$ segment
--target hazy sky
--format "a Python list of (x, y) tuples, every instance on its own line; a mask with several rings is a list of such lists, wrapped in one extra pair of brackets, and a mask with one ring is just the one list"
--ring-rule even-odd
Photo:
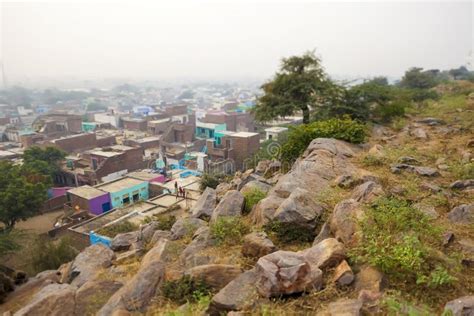
[(282, 57), (314, 49), (322, 57), (325, 68), (332, 75), (357, 76), (378, 75), (399, 76), (410, 66), (444, 69), (466, 64), (473, 47), (472, 15), (473, 11), (471, 2), (383, 2), (351, 3), (244, 1), (209, 2), (168, 0), (160, 3), (140, 1), (117, 4), (104, 2), (97, 4), (89, 2), (80, 4), (42, 3), (2, 3), (1, 20), (2, 59), (10, 82), (48, 78), (58, 79), (71, 77), (83, 80), (107, 78), (154, 79), (218, 79), (269, 78), (276, 70)]

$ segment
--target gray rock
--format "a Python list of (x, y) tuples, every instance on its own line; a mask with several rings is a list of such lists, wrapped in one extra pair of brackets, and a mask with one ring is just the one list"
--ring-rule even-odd
[(262, 160), (260, 161), (259, 161), (256, 167), (255, 171), (258, 173), (263, 174), (270, 164), (272, 162), (269, 160)]
[(377, 197), (383, 195), (384, 193), (381, 186), (378, 184), (372, 181), (368, 181), (364, 183), (355, 188), (352, 194), (351, 198), (358, 202), (369, 202), (371, 201)]
[(463, 189), (467, 189), (474, 188), (474, 179), (468, 179), (466, 180), (458, 180), (452, 183), (450, 186), (451, 189), (458, 189), (462, 190)]
[(428, 125), (432, 126), (439, 125), (443, 125), (446, 123), (442, 120), (437, 118), (429, 117), (428, 118), (424, 118), (417, 121), (419, 123)]
[(158, 226), (158, 222), (157, 221), (153, 221), (151, 222), (146, 224), (140, 227), (140, 236), (142, 240), (146, 243), (150, 242)]
[(317, 225), (320, 218), (325, 208), (319, 204), (313, 199), (312, 194), (308, 191), (300, 188), (296, 188), (287, 199), (284, 200), (274, 214), (273, 219), (283, 223), (293, 224), (301, 227), (305, 227), (314, 229)]
[(72, 263), (69, 276), (69, 280), (72, 285), (79, 287), (83, 285), (87, 281), (91, 279), (104, 268), (109, 267), (112, 263), (112, 261), (115, 257), (114, 252), (106, 246), (102, 244), (96, 244), (88, 247), (76, 256)]
[(421, 203), (418, 203), (413, 205), (413, 207), (417, 209), (429, 218), (432, 219), (436, 219), (440, 216), (439, 215), (434, 206), (430, 205), (423, 204)]
[(254, 180), (251, 181), (244, 185), (240, 191), (243, 194), (250, 192), (254, 190), (258, 190), (266, 194), (272, 187), (272, 186), (266, 183), (260, 181)]
[(219, 291), (212, 299), (209, 308), (207, 312), (211, 315), (220, 315), (225, 312), (232, 311), (239, 311), (250, 307), (254, 305), (257, 298), (258, 298), (257, 293), (256, 284), (257, 275), (255, 268), (241, 274)]
[(212, 262), (212, 257), (205, 255), (201, 254), (201, 251), (209, 246), (214, 245), (214, 241), (211, 237), (209, 227), (201, 227), (194, 233), (193, 239), (183, 251), (180, 256), (180, 260), (183, 265), (187, 267), (192, 267), (200, 265), (208, 264)]
[(347, 299), (343, 298), (329, 304), (328, 307), (329, 312), (330, 316), (359, 316), (361, 313), (361, 309), (363, 304), (361, 300), (357, 299)]
[(312, 266), (322, 270), (332, 267), (337, 266), (346, 257), (344, 245), (338, 241), (334, 238), (328, 238), (310, 248), (297, 252), (303, 256)]
[(75, 298), (75, 315), (92, 315), (96, 313), (107, 301), (116, 291), (122, 287), (122, 283), (114, 280), (102, 279), (94, 279), (87, 282), (77, 290)]
[(420, 176), (433, 177), (439, 176), (441, 174), (435, 169), (430, 167), (418, 166), (414, 166), (406, 164), (397, 164), (391, 167), (391, 172), (395, 174), (401, 173), (403, 169), (404, 170), (420, 175)]
[(217, 264), (209, 264), (207, 265), (201, 265), (190, 269), (185, 272), (186, 275), (189, 275), (193, 278), (201, 280), (207, 285), (218, 291), (224, 287), (230, 282), (238, 276), (242, 272), (239, 266), (235, 265)]
[(334, 181), (334, 185), (339, 186), (337, 187), (346, 188), (344, 189), (350, 188), (356, 185), (361, 181), (357, 179), (356, 179), (351, 175), (345, 174), (347, 175), (342, 175), (337, 177)]
[(216, 206), (217, 202), (217, 195), (215, 190), (209, 187), (207, 187), (191, 209), (191, 213), (193, 217), (204, 219), (209, 219), (211, 216), (213, 211)]
[(216, 195), (218, 199), (223, 197), (228, 191), (232, 189), (232, 185), (228, 183), (224, 182), (222, 182), (217, 186), (215, 190), (216, 194)]
[(424, 140), (428, 139), (428, 136), (426, 132), (423, 128), (416, 128), (410, 131), (410, 135), (418, 139)]
[(433, 193), (438, 193), (442, 191), (442, 190), (438, 185), (426, 182), (423, 182), (421, 185), (421, 189), (432, 192)]
[(153, 235), (152, 240), (151, 238), (150, 244), (154, 245), (161, 239), (171, 239), (171, 232), (169, 231), (160, 230), (156, 230)]
[(266, 298), (297, 293), (318, 289), (322, 286), (322, 271), (314, 266), (310, 265), (304, 256), (290, 251), (277, 251), (259, 259), (255, 267), (257, 275), (257, 289), (260, 295)]
[(469, 224), (474, 222), (474, 204), (463, 204), (454, 208), (449, 212), (447, 216), (450, 221), (454, 223), (461, 224)]
[(339, 285), (342, 286), (346, 286), (350, 284), (354, 281), (354, 274), (352, 270), (345, 259), (335, 268), (333, 280)]
[(330, 226), (328, 222), (325, 222), (322, 226), (319, 233), (315, 238), (312, 245), (314, 246), (324, 240), (332, 237), (331, 235), (331, 231)]
[(75, 308), (75, 299), (76, 287), (68, 284), (50, 284), (41, 289), (38, 293), (37, 292), (29, 303), (14, 314), (16, 316), (39, 316), (43, 315), (54, 316), (73, 315)]
[(470, 295), (472, 296), (464, 296), (448, 302), (445, 306), (444, 310), (454, 316), (473, 316), (474, 314), (474, 295)]
[(243, 237), (242, 254), (244, 257), (259, 258), (269, 254), (276, 251), (278, 249), (269, 238), (265, 232), (253, 232)]
[(400, 163), (405, 164), (416, 165), (420, 164), (420, 161), (413, 157), (409, 156), (403, 156), (398, 159), (399, 164)]
[(356, 244), (359, 238), (358, 233), (360, 230), (358, 223), (362, 218), (364, 213), (360, 203), (352, 199), (344, 200), (338, 203), (335, 207), (332, 215), (330, 219), (330, 227), (336, 239), (341, 241), (345, 244), (352, 245)]
[(100, 309), (97, 315), (102, 316), (106, 316), (110, 315), (115, 311), (123, 309), (129, 311), (142, 311), (149, 303), (156, 293), (164, 279), (165, 272), (164, 255), (167, 246), (168, 240), (163, 239), (146, 254), (142, 260), (138, 271), (125, 285), (112, 295), (105, 305)]
[(110, 248), (115, 251), (120, 251), (129, 250), (132, 244), (140, 240), (140, 232), (138, 231), (133, 231), (135, 232), (120, 233), (115, 236), (112, 240)]
[(219, 217), (234, 216), (241, 216), (244, 202), (244, 197), (240, 192), (235, 190), (231, 190), (226, 193), (221, 200), (214, 210), (211, 217), (211, 222), (215, 222)]
[(386, 285), (386, 281), (384, 275), (379, 271), (373, 267), (365, 266), (361, 268), (360, 272), (356, 274), (355, 283), (355, 287), (356, 291), (366, 290), (370, 291), (374, 293), (380, 293), (384, 289)]
[(190, 217), (186, 218), (178, 219), (172, 227), (171, 230), (171, 239), (176, 240), (182, 238), (187, 235), (193, 235), (195, 231), (199, 228), (207, 225), (207, 222), (197, 218)]
[(474, 255), (474, 240), (468, 239), (462, 239), (458, 241), (458, 242), (461, 247), (463, 251), (469, 255)]

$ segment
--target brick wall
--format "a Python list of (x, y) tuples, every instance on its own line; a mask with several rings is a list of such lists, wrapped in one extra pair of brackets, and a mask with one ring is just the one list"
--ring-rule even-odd
[(147, 129), (147, 122), (146, 120), (136, 121), (123, 120), (123, 127), (124, 129), (133, 130), (146, 131)]
[(60, 139), (56, 139), (54, 142), (55, 145), (68, 153), (77, 152), (83, 151), (87, 149), (91, 149), (97, 147), (96, 137), (95, 133), (83, 133), (85, 134), (80, 134), (76, 136), (65, 138)]

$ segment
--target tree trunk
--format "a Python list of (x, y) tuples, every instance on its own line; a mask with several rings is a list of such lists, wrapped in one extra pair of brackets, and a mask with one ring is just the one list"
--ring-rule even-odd
[(308, 124), (310, 121), (310, 112), (308, 106), (302, 108), (303, 118), (303, 122), (304, 124)]

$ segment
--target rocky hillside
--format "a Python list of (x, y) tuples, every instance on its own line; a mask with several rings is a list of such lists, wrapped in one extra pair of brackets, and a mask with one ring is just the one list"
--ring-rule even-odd
[(238, 173), (230, 183), (221, 183), (215, 190), (208, 187), (186, 217), (179, 219), (166, 231), (157, 219), (141, 226), (139, 231), (120, 234), (115, 237), (110, 248), (100, 245), (89, 246), (71, 262), (53, 271), (45, 271), (15, 289), (0, 308), (15, 315), (249, 315), (335, 315), (390, 314), (431, 315), (435, 314), (474, 315), (474, 136), (472, 132), (474, 117), (474, 95), (448, 95), (439, 101), (414, 110), (406, 118), (388, 126), (372, 126), (368, 143), (358, 146), (327, 138), (315, 139), (287, 173), (281, 175), (276, 162), (262, 161), (254, 170)]

